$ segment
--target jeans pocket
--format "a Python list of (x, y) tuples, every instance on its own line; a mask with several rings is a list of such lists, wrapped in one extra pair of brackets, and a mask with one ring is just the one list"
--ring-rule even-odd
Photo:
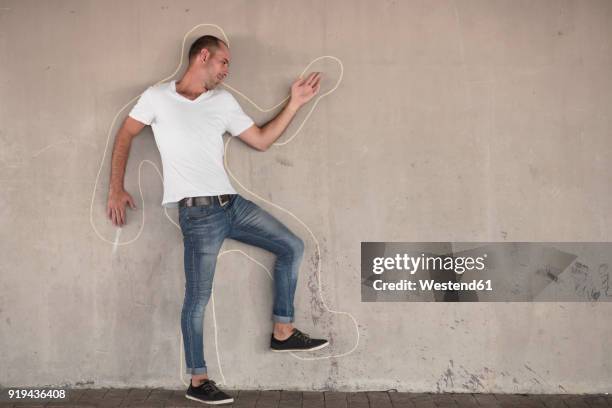
[(203, 206), (185, 207), (185, 216), (186, 220), (190, 221), (199, 220), (203, 220), (212, 215), (222, 211), (222, 208), (215, 206), (208, 205), (210, 206)]

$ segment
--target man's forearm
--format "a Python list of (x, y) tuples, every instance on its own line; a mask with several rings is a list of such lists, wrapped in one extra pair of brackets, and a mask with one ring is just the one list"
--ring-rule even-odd
[(282, 134), (287, 128), (296, 113), (299, 110), (299, 106), (291, 101), (287, 104), (283, 109), (276, 117), (264, 125), (261, 129), (261, 137), (264, 150), (270, 147)]
[(124, 190), (124, 176), (129, 154), (131, 143), (131, 137), (123, 137), (120, 133), (116, 138), (111, 161), (110, 191), (120, 191)]

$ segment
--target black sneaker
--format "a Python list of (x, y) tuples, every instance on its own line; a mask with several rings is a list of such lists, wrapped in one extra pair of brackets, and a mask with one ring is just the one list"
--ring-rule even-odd
[(321, 349), (329, 345), (328, 341), (324, 339), (313, 339), (308, 335), (295, 328), (291, 336), (284, 340), (275, 339), (273, 334), (271, 340), (271, 347), (272, 351), (277, 352), (311, 351)]
[(233, 398), (218, 388), (213, 380), (205, 380), (200, 386), (194, 387), (191, 382), (189, 387), (185, 395), (186, 398), (208, 404), (222, 404), (235, 402)]

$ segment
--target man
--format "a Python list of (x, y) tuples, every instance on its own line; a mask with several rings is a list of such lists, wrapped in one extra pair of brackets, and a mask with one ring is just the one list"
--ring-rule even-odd
[(232, 186), (223, 165), (223, 134), (227, 132), (259, 151), (265, 151), (281, 136), (300, 107), (313, 98), (320, 89), (320, 73), (312, 73), (307, 78), (296, 80), (291, 87), (291, 97), (281, 112), (264, 126), (258, 127), (243, 111), (231, 93), (219, 87), (229, 72), (230, 52), (224, 41), (209, 35), (198, 38), (190, 47), (188, 68), (180, 80), (149, 87), (142, 95), (117, 133), (111, 163), (111, 176), (107, 212), (114, 225), (121, 226), (126, 222), (126, 204), (135, 209), (133, 198), (122, 186), (131, 140), (147, 125), (151, 125), (163, 164), (164, 188), (163, 207), (179, 208), (179, 220), (184, 241), (185, 294), (181, 317), (187, 372), (193, 376), (185, 397), (210, 404), (229, 403), (234, 400), (222, 391), (208, 377), (203, 352), (203, 317), (211, 292), (218, 253), (225, 238), (230, 238), (266, 249), (276, 255), (274, 278), (273, 332), (271, 338), (271, 351), (304, 351), (320, 349), (328, 345), (327, 339), (313, 339), (293, 326), (294, 316), (293, 302), (299, 268), (304, 252), (304, 242), (270, 214), (237, 193)]

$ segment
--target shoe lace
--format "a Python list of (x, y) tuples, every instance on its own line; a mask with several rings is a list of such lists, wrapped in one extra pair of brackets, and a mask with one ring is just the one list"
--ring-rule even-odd
[(300, 331), (301, 330), (295, 329), (295, 336), (301, 339), (306, 343), (310, 343), (311, 339), (309, 335)]
[(209, 380), (203, 384), (203, 390), (206, 391), (213, 393), (220, 391), (216, 385), (215, 381), (211, 380)]

